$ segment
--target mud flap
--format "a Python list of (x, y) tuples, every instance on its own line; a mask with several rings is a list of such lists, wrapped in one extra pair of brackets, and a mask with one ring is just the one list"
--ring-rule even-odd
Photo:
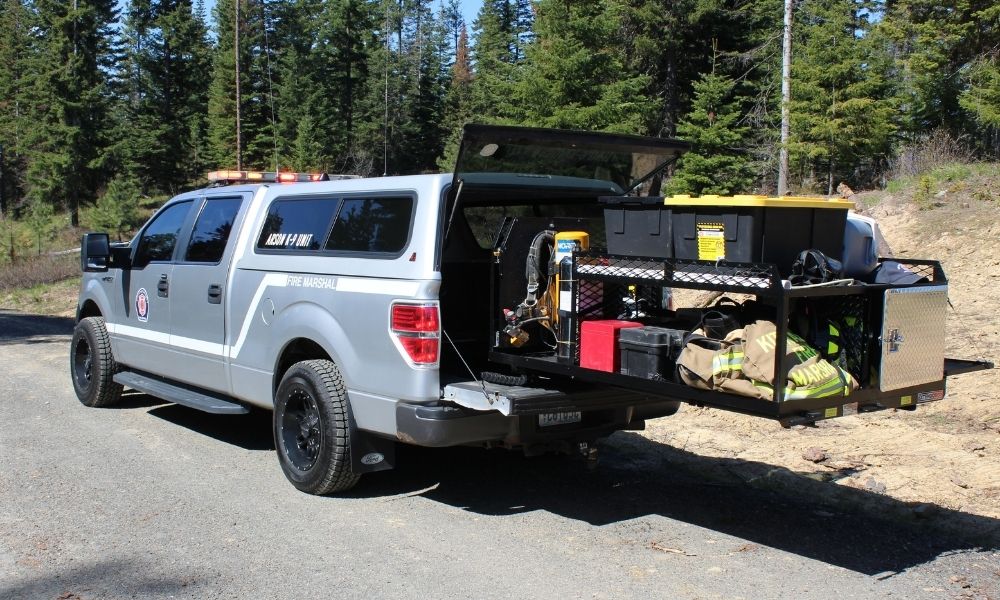
[(395, 456), (396, 442), (359, 429), (348, 401), (348, 416), (351, 445), (350, 451), (351, 463), (351, 469), (354, 474), (360, 474), (394, 469), (395, 463)]

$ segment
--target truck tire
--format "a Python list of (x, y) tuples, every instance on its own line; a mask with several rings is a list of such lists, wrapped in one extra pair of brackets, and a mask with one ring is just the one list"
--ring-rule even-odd
[(89, 407), (107, 407), (115, 404), (120, 400), (123, 386), (113, 381), (113, 377), (119, 370), (112, 353), (110, 341), (103, 317), (88, 317), (79, 321), (75, 328), (72, 342), (70, 359), (71, 375), (75, 392), (81, 403)]
[(309, 360), (296, 363), (285, 373), (276, 392), (273, 417), (274, 440), (281, 468), (288, 479), (299, 490), (310, 494), (321, 495), (348, 490), (358, 482), (361, 476), (351, 471), (351, 445), (346, 388), (337, 366), (329, 360)]

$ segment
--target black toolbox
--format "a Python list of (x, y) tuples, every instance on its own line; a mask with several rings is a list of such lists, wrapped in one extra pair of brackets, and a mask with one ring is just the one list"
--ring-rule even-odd
[(650, 326), (636, 328), (622, 329), (619, 334), (620, 362), (620, 370), (622, 374), (648, 379), (672, 381), (676, 379), (674, 375), (676, 360), (683, 348), (683, 341), (688, 332), (674, 329)]
[(671, 210), (664, 206), (662, 197), (609, 196), (598, 199), (604, 206), (605, 227), (608, 252), (615, 255), (669, 258), (673, 256)]

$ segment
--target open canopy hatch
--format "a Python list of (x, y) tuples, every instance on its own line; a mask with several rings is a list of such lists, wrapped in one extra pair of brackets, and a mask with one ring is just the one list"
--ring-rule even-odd
[(605, 193), (618, 195), (627, 193), (653, 177), (689, 149), (688, 144), (674, 139), (618, 134), (506, 126), (469, 124), (465, 126), (454, 174), (454, 183), (497, 185), (523, 185), (598, 189)]

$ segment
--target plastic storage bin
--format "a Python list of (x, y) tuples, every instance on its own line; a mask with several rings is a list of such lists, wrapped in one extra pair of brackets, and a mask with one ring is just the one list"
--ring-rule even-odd
[(737, 262), (763, 262), (776, 264), (783, 275), (788, 274), (795, 259), (802, 250), (816, 249), (839, 261), (843, 250), (845, 226), (848, 210), (854, 206), (851, 202), (798, 197), (772, 198), (760, 196), (705, 196), (694, 198), (687, 196), (664, 198), (664, 205), (671, 210), (674, 258)]
[(604, 205), (605, 225), (608, 253), (616, 255), (662, 258), (669, 258), (673, 257), (671, 210), (663, 204), (662, 197), (603, 197), (598, 200)]
[(875, 220), (866, 216), (850, 213), (847, 217), (842, 258), (843, 274), (848, 277), (866, 277), (878, 267), (878, 250), (877, 246), (878, 226)]
[(581, 322), (580, 345), (580, 367), (615, 373), (619, 372), (620, 364), (619, 345), (619, 332), (623, 329), (643, 327), (641, 323), (618, 320), (593, 320)]
[(620, 332), (619, 346), (620, 350), (620, 370), (622, 374), (648, 379), (673, 381), (676, 361), (683, 347), (683, 341), (687, 332), (675, 329), (646, 326), (632, 329), (625, 329)]

